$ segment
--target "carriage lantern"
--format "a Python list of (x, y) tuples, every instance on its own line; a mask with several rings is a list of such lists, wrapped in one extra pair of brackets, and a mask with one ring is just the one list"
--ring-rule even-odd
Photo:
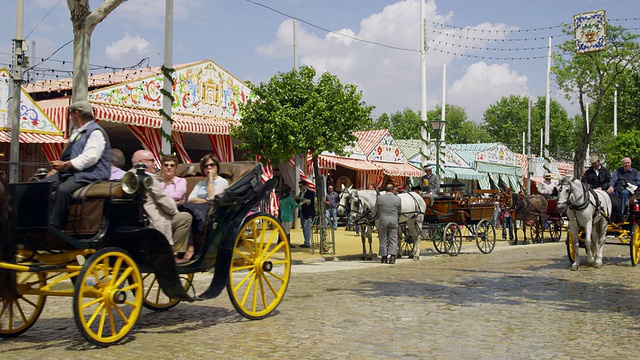
[(439, 159), (440, 155), (440, 146), (443, 141), (441, 139), (441, 132), (444, 127), (445, 123), (446, 122), (439, 117), (437, 117), (431, 121), (432, 128), (436, 131), (436, 137), (434, 141), (436, 148), (436, 173), (439, 177), (440, 175), (439, 171), (440, 167)]

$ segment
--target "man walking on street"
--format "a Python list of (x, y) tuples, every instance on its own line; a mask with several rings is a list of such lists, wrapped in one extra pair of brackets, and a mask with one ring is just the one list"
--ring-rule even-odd
[(387, 184), (385, 194), (378, 197), (376, 205), (376, 214), (378, 215), (377, 226), (380, 246), (379, 253), (381, 257), (381, 263), (395, 264), (397, 250), (398, 236), (398, 228), (399, 216), (401, 212), (401, 199), (393, 192), (395, 188), (393, 184)]

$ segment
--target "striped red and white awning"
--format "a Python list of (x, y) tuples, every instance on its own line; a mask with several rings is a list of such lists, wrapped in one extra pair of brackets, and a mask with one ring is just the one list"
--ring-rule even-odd
[[(43, 144), (50, 143), (66, 143), (67, 139), (62, 136), (45, 134), (32, 133), (20, 132), (19, 139), (19, 143), (39, 143)], [(0, 142), (11, 142), (11, 131), (0, 131)]]
[(383, 170), (386, 175), (393, 176), (418, 177), (422, 177), (422, 172), (415, 167), (406, 163), (398, 163), (380, 162), (376, 161), (371, 163)]
[[(162, 125), (163, 118), (157, 110), (134, 108), (110, 104), (102, 104), (92, 103), (94, 108), (94, 118), (99, 121), (106, 121), (130, 125), (156, 128), (160, 128)], [(173, 123), (172, 130), (175, 131), (188, 133), (217, 134), (228, 135), (231, 127), (229, 121), (217, 118), (179, 113), (172, 114)], [(57, 124), (65, 124), (67, 117), (67, 105), (47, 108), (44, 102), (41, 105), (45, 113)]]
[(380, 168), (377, 167), (369, 161), (360, 159), (356, 159), (343, 157), (320, 155), (318, 158), (318, 163), (320, 168), (336, 169), (336, 166), (340, 166), (351, 169), (361, 171), (380, 171)]

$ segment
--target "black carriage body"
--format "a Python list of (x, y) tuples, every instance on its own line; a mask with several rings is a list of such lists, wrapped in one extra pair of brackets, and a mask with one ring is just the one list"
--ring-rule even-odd
[[(51, 183), (35, 182), (10, 184), (17, 213), (17, 241), (20, 248), (29, 251), (61, 251), (77, 249), (100, 249), (108, 247), (117, 247), (126, 250), (134, 259), (142, 272), (154, 273), (164, 292), (172, 298), (192, 301), (180, 282), (179, 274), (208, 271), (215, 266), (216, 270), (211, 285), (202, 296), (208, 298), (217, 296), (226, 284), (234, 241), (245, 216), (266, 197), (276, 186), (278, 180), (272, 179), (265, 183), (261, 182), (261, 164), (253, 162), (236, 162), (232, 163), (220, 163), (220, 174), (229, 180), (229, 188), (216, 197), (210, 208), (206, 222), (204, 244), (194, 260), (183, 265), (176, 265), (171, 247), (164, 235), (156, 230), (148, 227), (143, 207), (145, 191), (141, 178), (138, 191), (130, 195), (122, 191), (122, 181), (107, 181), (88, 185), (74, 194), (74, 199), (67, 228), (63, 231), (49, 227), (48, 222), (51, 194)], [(87, 222), (97, 220), (85, 217), (90, 210), (100, 214), (99, 224), (87, 227)]]

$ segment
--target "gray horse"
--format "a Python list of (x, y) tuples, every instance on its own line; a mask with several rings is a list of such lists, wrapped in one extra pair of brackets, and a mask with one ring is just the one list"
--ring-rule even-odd
[[(378, 194), (375, 190), (355, 190), (350, 187), (348, 188), (343, 187), (339, 197), (338, 213), (343, 216), (349, 208), (356, 219), (356, 226), (361, 226), (360, 232), (362, 241), (363, 251), (362, 259), (373, 260), (372, 239), (372, 227), (377, 217), (375, 206)], [(411, 232), (413, 238), (415, 242), (413, 257), (415, 260), (419, 260), (420, 248), (420, 242), (423, 238), (422, 225), (426, 208), (426, 204), (420, 195), (416, 193), (400, 193), (398, 196), (400, 197), (402, 206), (399, 222), (401, 224), (406, 223)], [(369, 253), (366, 252), (366, 242), (367, 238), (369, 243)]]

